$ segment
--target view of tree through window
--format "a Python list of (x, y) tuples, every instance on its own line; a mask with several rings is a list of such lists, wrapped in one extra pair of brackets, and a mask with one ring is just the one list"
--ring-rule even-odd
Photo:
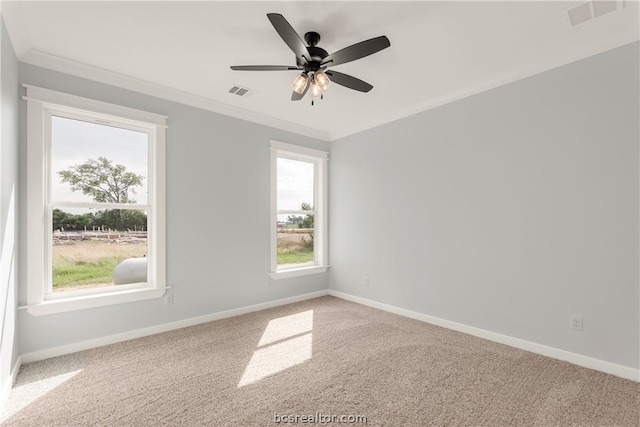
[(146, 282), (147, 224), (148, 133), (61, 117), (52, 117), (49, 210), (52, 230), (51, 249), (51, 264), (52, 286), (54, 292), (141, 282)]

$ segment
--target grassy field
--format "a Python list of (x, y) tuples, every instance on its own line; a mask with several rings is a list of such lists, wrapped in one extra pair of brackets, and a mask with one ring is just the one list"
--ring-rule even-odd
[(278, 265), (287, 264), (293, 264), (310, 262), (314, 260), (313, 245), (313, 241), (308, 231), (298, 229), (285, 232), (279, 232), (277, 235), (277, 259)]
[[(138, 244), (123, 244), (101, 240), (77, 240), (75, 241), (63, 241), (53, 246), (53, 286), (55, 290), (76, 289), (80, 287), (89, 287), (112, 284), (112, 271), (118, 263), (125, 259), (145, 256), (147, 251), (146, 243), (142, 241)], [(296, 264), (314, 261), (313, 244), (310, 234), (297, 230), (293, 232), (278, 233), (277, 261), (279, 265), (286, 264)]]
[(120, 261), (129, 258), (146, 256), (147, 247), (143, 241), (138, 244), (122, 244), (111, 242), (92, 240), (85, 241), (71, 241), (67, 243), (54, 245), (52, 254), (53, 264), (53, 286), (56, 290), (93, 284), (108, 284), (112, 282), (111, 276), (114, 268)]
[(310, 262), (314, 260), (314, 256), (313, 251), (291, 251), (286, 249), (282, 250), (278, 249), (277, 256), (277, 260), (279, 265), (284, 264), (303, 263)]

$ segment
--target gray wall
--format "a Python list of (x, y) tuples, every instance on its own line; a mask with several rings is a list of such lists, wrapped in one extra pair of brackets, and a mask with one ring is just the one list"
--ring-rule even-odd
[[(331, 143), (330, 192), (330, 274), (271, 282), (269, 278), (269, 139), (326, 149), (326, 144), (316, 140), (20, 63), (20, 82), (168, 115), (167, 152), (167, 274), (176, 303), (166, 307), (161, 299), (40, 317), (19, 311), (20, 354), (295, 295), (330, 288), (355, 295), (636, 368), (639, 356), (638, 233), (638, 47), (636, 43)], [(25, 102), (20, 103), (20, 165), (26, 164)], [(26, 303), (25, 245), (20, 246), (20, 303)], [(570, 313), (584, 315), (583, 333), (568, 328)], [(21, 190), (27, 178), (24, 166), (20, 171)], [(363, 277), (370, 276), (370, 286), (365, 287)], [(20, 227), (20, 239), (25, 240), (25, 228)], [(27, 209), (22, 196), (19, 211)]]
[[(634, 368), (639, 367), (639, 173), (638, 42), (331, 143), (330, 244), (330, 288), (358, 296)], [(584, 331), (569, 330), (569, 316), (573, 313), (584, 316)], [(368, 275), (371, 285), (363, 286)]]
[[(329, 149), (326, 143), (301, 136), (175, 103), (20, 63), (20, 82), (157, 113), (168, 116), (167, 147), (167, 280), (174, 295), (174, 305), (165, 306), (162, 299), (131, 303), (69, 313), (35, 317), (21, 310), (18, 316), (21, 354), (104, 336), (320, 290), (327, 289), (327, 274), (275, 281), (269, 280), (270, 256), (270, 139), (322, 149)], [(22, 101), (20, 113), (20, 165), (26, 165), (26, 105)], [(26, 303), (26, 275), (21, 273), (20, 303)], [(20, 273), (27, 272), (25, 247), (21, 251)], [(27, 179), (24, 166), (20, 171), (22, 184)], [(26, 212), (26, 201), (22, 197), (20, 206), (21, 212)], [(21, 241), (25, 241), (25, 228), (21, 227)]]
[(0, 311), (1, 315), (0, 322), (0, 387), (6, 386), (11, 370), (18, 356), (16, 328), (17, 261), (18, 241), (18, 204), (17, 199), (18, 193), (18, 63), (3, 20), (0, 19), (0, 179)]

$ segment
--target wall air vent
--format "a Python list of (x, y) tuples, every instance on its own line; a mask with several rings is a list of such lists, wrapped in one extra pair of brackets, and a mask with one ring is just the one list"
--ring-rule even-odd
[(608, 13), (624, 8), (624, 2), (619, 0), (594, 0), (586, 2), (567, 10), (569, 21), (572, 27), (574, 27), (583, 23), (602, 16)]
[(255, 92), (256, 91), (237, 85), (235, 85), (230, 88), (228, 92), (231, 94), (249, 98), (248, 97), (252, 96)]

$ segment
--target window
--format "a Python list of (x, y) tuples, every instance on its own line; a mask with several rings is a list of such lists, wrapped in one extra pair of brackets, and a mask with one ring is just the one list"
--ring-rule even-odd
[(28, 106), (27, 121), (27, 209), (28, 312), (35, 315), (47, 314), (160, 297), (165, 293), (165, 191), (164, 170), (166, 117), (141, 111), (26, 85)]
[(272, 240), (271, 277), (275, 279), (325, 272), (327, 268), (327, 214), (326, 210), (327, 190), (327, 153), (317, 150), (275, 141), (271, 141), (272, 205)]

